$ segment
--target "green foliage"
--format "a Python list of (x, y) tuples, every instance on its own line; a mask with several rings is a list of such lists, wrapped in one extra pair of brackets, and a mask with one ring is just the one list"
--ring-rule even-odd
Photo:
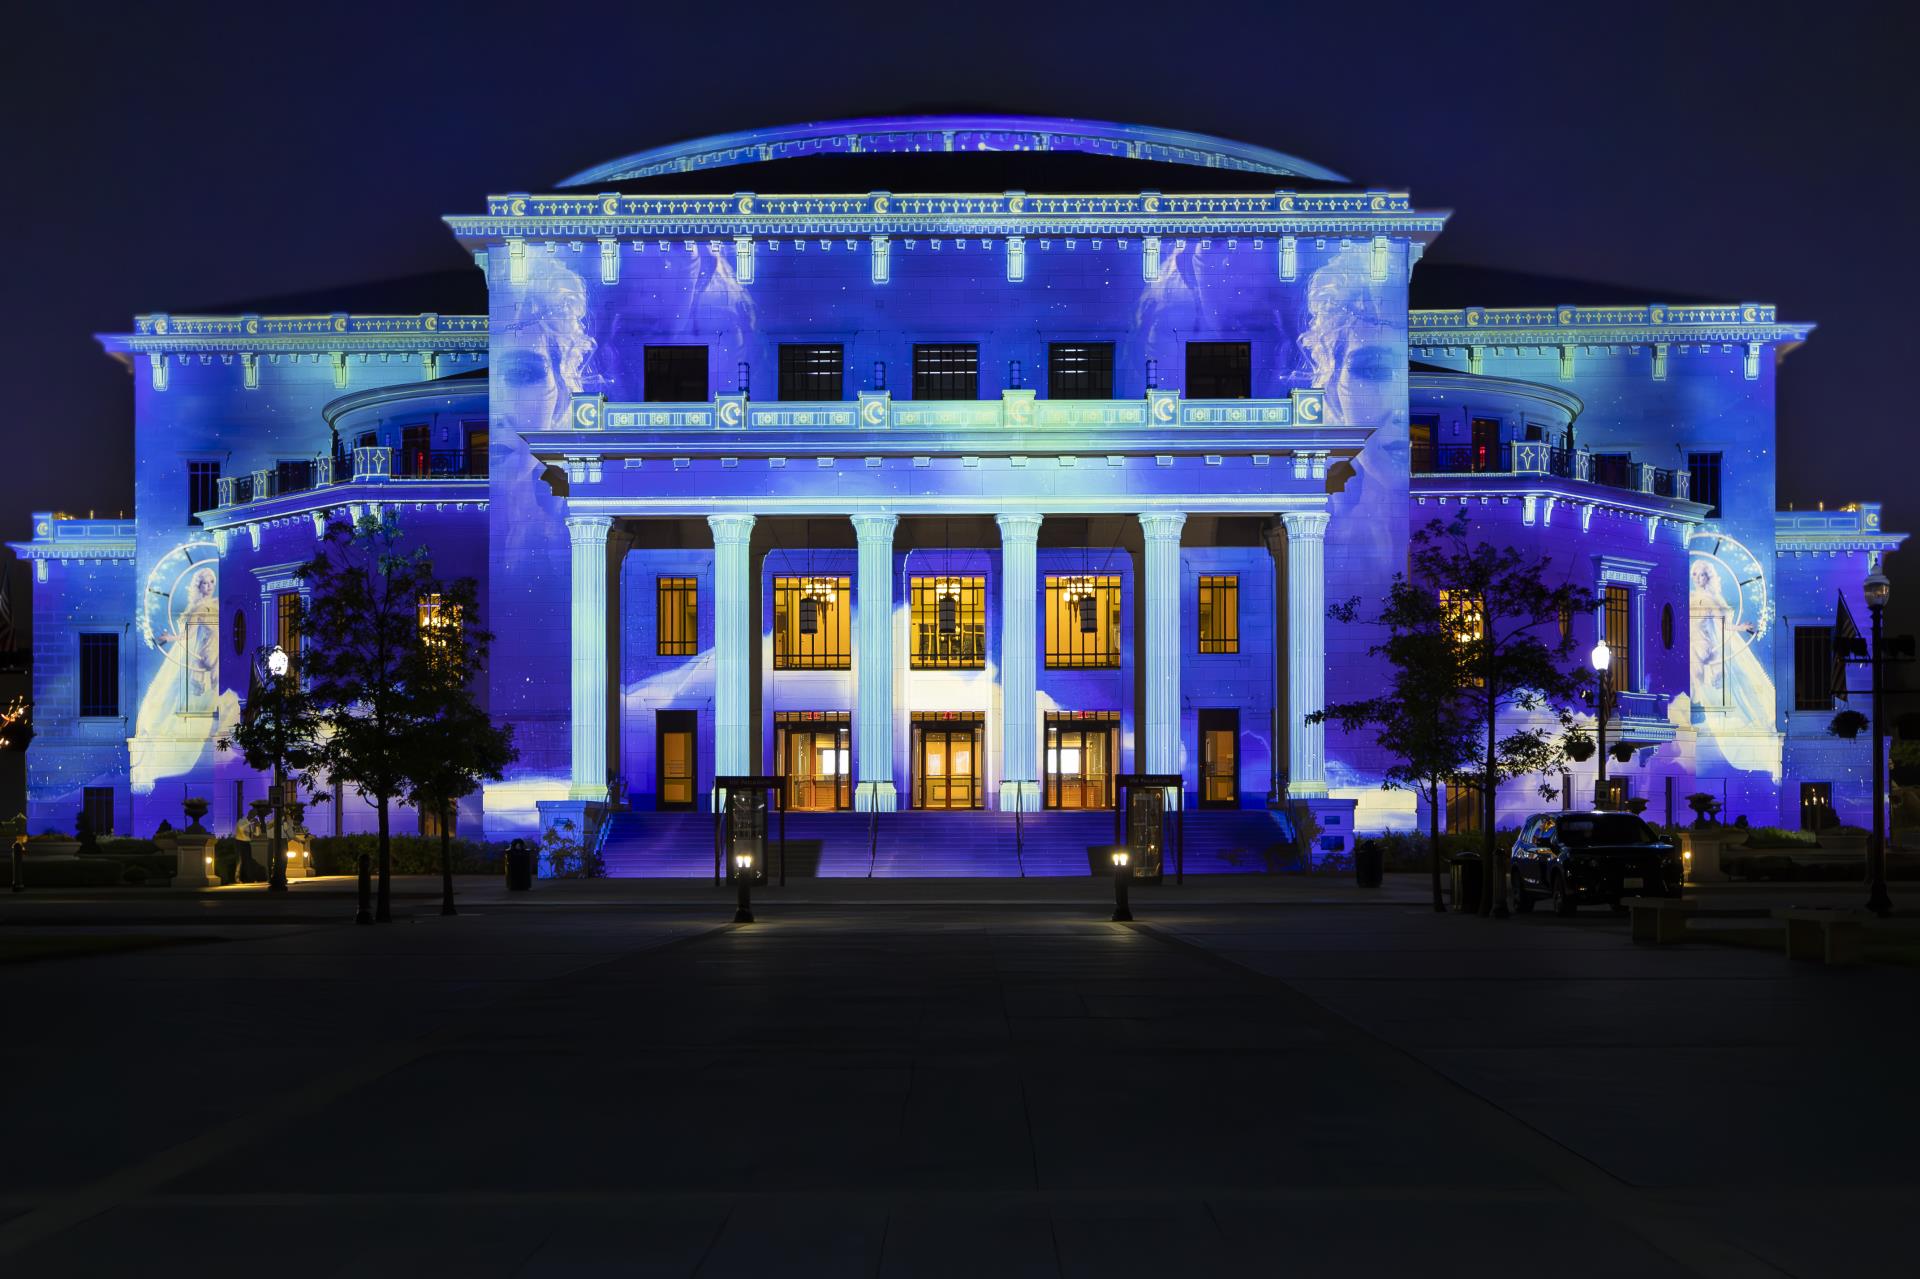
[(433, 621), (422, 641), (407, 651), (402, 673), (412, 707), (402, 740), (408, 800), (423, 811), (447, 814), (486, 781), (500, 779), (517, 754), (510, 725), (496, 725), (473, 696), (473, 684), (484, 671), (493, 635), (478, 624), (480, 605), (476, 580), (466, 577), (447, 584), (427, 582), (436, 601)]
[(1744, 846), (1753, 849), (1812, 849), (1818, 844), (1815, 832), (1775, 827), (1754, 827), (1748, 831)]

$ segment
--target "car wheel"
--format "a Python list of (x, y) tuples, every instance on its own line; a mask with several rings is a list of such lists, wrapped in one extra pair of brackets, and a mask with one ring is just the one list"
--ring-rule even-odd
[(1555, 914), (1562, 917), (1572, 917), (1576, 910), (1576, 903), (1567, 886), (1564, 875), (1556, 875), (1553, 881), (1552, 901)]
[(1515, 911), (1519, 913), (1530, 913), (1533, 909), (1535, 899), (1527, 892), (1521, 875), (1516, 871), (1512, 876), (1512, 897)]

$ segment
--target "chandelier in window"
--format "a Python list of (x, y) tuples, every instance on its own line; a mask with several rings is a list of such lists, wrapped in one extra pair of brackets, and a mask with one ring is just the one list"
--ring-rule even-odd
[(1079, 628), (1082, 634), (1096, 634), (1098, 627), (1098, 601), (1095, 583), (1090, 576), (1081, 575), (1067, 578), (1064, 583), (1063, 598), (1069, 607), (1077, 609), (1079, 617)]
[(799, 604), (799, 629), (801, 634), (813, 635), (818, 633), (820, 612), (833, 605), (837, 587), (831, 578), (810, 576), (802, 580)]
[(957, 634), (957, 615), (962, 586), (958, 577), (941, 577), (936, 579), (935, 586), (939, 635), (950, 638)]

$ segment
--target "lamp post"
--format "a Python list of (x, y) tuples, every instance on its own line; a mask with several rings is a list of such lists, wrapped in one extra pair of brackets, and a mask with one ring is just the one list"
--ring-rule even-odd
[(754, 858), (750, 852), (739, 852), (734, 855), (734, 864), (737, 889), (737, 904), (734, 923), (755, 923), (751, 908), (750, 891), (754, 870)]
[(1124, 848), (1115, 848), (1111, 855), (1114, 872), (1114, 886), (1115, 904), (1112, 918), (1113, 922), (1131, 922), (1133, 918), (1129, 907), (1130, 852)]
[(1598, 679), (1597, 718), (1597, 777), (1595, 789), (1595, 807), (1600, 810), (1608, 807), (1606, 726), (1608, 713), (1609, 675), (1612, 653), (1603, 636), (1591, 651), (1590, 658)]
[(1885, 771), (1883, 712), (1882, 624), (1884, 611), (1890, 596), (1890, 582), (1877, 563), (1863, 584), (1863, 592), (1870, 611), (1872, 700), (1871, 724), (1872, 740), (1872, 837), (1868, 854), (1869, 899), (1866, 908), (1882, 918), (1891, 913), (1892, 906), (1887, 887), (1886, 868)]
[(273, 847), (268, 886), (270, 892), (287, 892), (286, 858), (282, 824), (284, 801), (284, 783), (286, 683), (291, 663), (288, 655), (282, 647), (276, 644), (266, 657), (267, 672), (274, 685), (275, 705), (273, 727), (273, 808), (274, 818)]

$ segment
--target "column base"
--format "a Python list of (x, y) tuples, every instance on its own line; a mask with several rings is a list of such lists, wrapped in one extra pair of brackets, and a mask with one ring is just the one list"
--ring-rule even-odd
[(898, 794), (892, 781), (856, 783), (853, 796), (855, 812), (892, 812), (898, 810)]
[(1008, 812), (1016, 811), (1035, 812), (1042, 810), (1042, 796), (1039, 783), (1032, 781), (1002, 781), (998, 791), (998, 806), (1001, 811)]
[(592, 785), (582, 784), (574, 784), (569, 787), (567, 797), (569, 802), (605, 803), (609, 797), (609, 791), (605, 784)]

